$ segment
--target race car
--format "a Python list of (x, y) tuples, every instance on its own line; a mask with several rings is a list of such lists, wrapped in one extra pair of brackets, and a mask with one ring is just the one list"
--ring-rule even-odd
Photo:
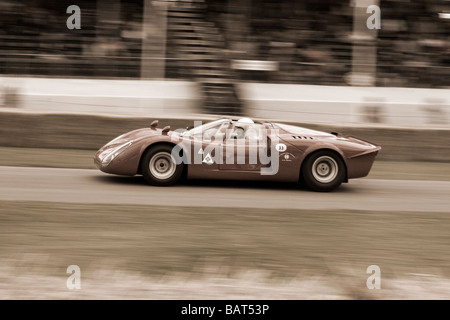
[(171, 130), (170, 126), (158, 129), (158, 120), (153, 121), (149, 127), (135, 130), (124, 134), (109, 142), (96, 153), (94, 160), (97, 167), (105, 173), (131, 176), (141, 174), (149, 184), (156, 186), (171, 186), (183, 177), (187, 179), (248, 180), (302, 183), (313, 191), (331, 191), (350, 179), (367, 176), (381, 147), (378, 145), (353, 136), (344, 136), (338, 133), (327, 133), (287, 124), (254, 120), (247, 118), (236, 119), (223, 118), (186, 129)]

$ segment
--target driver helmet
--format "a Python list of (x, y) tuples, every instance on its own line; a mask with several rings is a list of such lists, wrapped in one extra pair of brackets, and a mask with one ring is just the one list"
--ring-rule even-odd
[(238, 120), (238, 123), (243, 123), (254, 124), (254, 121), (252, 119), (248, 118), (242, 118)]

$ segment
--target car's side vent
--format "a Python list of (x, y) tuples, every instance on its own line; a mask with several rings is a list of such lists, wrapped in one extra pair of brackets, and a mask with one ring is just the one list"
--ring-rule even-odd
[(301, 136), (297, 136), (293, 135), (292, 137), (295, 139), (299, 139), (306, 140), (308, 139), (313, 140), (313, 137)]

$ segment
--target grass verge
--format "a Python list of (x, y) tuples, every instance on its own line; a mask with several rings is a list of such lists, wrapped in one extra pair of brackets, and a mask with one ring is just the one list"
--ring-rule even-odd
[(295, 277), (301, 274), (307, 276), (330, 274), (339, 275), (343, 266), (361, 270), (364, 279), (367, 266), (375, 264), (379, 265), (385, 274), (410, 272), (421, 273), (432, 273), (438, 270), (450, 276), (450, 233), (450, 215), (439, 213), (417, 212), (397, 212), (300, 210), (186, 207), (122, 205), (104, 205), (34, 202), (0, 201), (0, 256), (4, 257), (17, 254), (42, 254), (52, 258), (42, 262), (52, 268), (65, 268), (69, 265), (76, 264), (84, 268), (96, 265), (106, 265), (153, 275), (176, 273), (194, 274), (198, 271), (211, 266), (227, 267), (228, 272), (237, 272), (243, 269), (265, 270), (275, 277)]

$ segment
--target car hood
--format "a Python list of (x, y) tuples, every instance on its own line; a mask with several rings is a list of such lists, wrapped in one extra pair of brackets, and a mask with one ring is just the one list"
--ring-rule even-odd
[(134, 141), (143, 139), (149, 137), (162, 134), (162, 130), (160, 129), (142, 128), (141, 129), (137, 129), (123, 134), (119, 136), (107, 143), (104, 147), (109, 147), (107, 146), (122, 144), (130, 141)]

